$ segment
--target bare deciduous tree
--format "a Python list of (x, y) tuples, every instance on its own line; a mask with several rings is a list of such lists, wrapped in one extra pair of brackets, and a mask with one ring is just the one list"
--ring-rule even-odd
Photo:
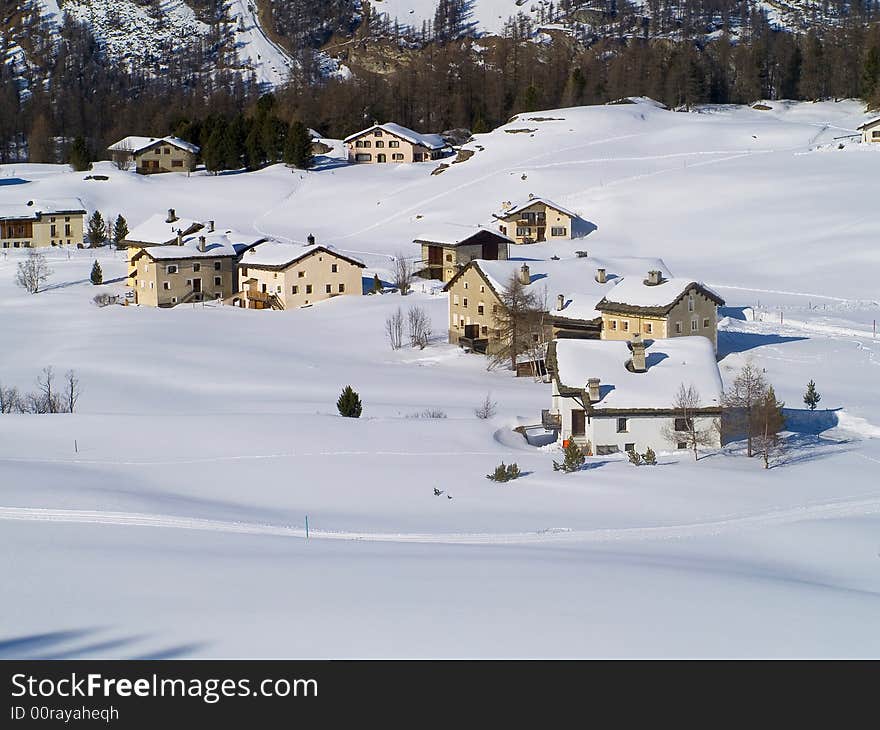
[(390, 345), (393, 350), (400, 349), (402, 346), (404, 330), (404, 319), (402, 311), (400, 307), (385, 320), (385, 331)]
[(717, 430), (714, 424), (704, 428), (697, 427), (696, 413), (701, 405), (699, 392), (693, 384), (686, 386), (682, 382), (673, 401), (673, 408), (676, 414), (671, 425), (664, 426), (663, 431), (664, 438), (675, 444), (685, 443), (693, 452), (695, 460), (699, 460), (699, 446), (711, 446), (715, 444)]
[(411, 346), (423, 349), (427, 346), (431, 335), (431, 321), (427, 312), (421, 306), (414, 306), (409, 309), (407, 316), (407, 325)]
[(125, 143), (113, 151), (112, 156), (113, 163), (118, 170), (125, 171), (129, 170), (133, 163), (133, 148), (129, 143)]
[(510, 368), (515, 370), (518, 356), (527, 352), (535, 346), (537, 334), (542, 327), (542, 321), (545, 313), (542, 309), (543, 304), (539, 293), (528, 290), (528, 285), (522, 282), (517, 273), (511, 276), (499, 298), (501, 303), (496, 318), (496, 329), (498, 330), (500, 345), (490, 359), (490, 368), (509, 364)]
[(757, 406), (764, 398), (767, 392), (767, 383), (762, 372), (750, 362), (743, 367), (734, 380), (730, 388), (724, 395), (723, 404), (726, 409), (726, 421), (739, 433), (744, 433), (747, 439), (747, 453), (749, 457), (753, 456), (753, 439), (757, 429), (754, 416)]
[(80, 393), (80, 386), (79, 381), (74, 370), (70, 370), (65, 374), (66, 384), (66, 392), (65, 396), (67, 409), (67, 412), (74, 413), (76, 405), (79, 399)]
[(41, 287), (48, 279), (51, 275), (52, 271), (47, 262), (45, 257), (41, 253), (34, 251), (30, 251), (26, 259), (18, 263), (16, 278), (16, 284), (32, 294), (39, 292)]
[(756, 405), (753, 416), (755, 434), (754, 439), (757, 452), (761, 454), (765, 469), (769, 469), (771, 461), (782, 453), (784, 449), (784, 441), (780, 436), (780, 432), (784, 429), (785, 423), (783, 412), (784, 402), (777, 401), (773, 387), (769, 385), (763, 397)]
[(485, 420), (494, 416), (497, 411), (497, 403), (491, 398), (491, 394), (487, 393), (484, 399), (475, 410), (475, 414), (477, 418)]
[(395, 255), (393, 273), (393, 281), (394, 285), (402, 295), (408, 294), (411, 287), (414, 275), (413, 264), (411, 259), (407, 257), (406, 253), (399, 252)]
[(7, 388), (0, 384), (0, 413), (5, 414), (16, 413), (22, 411), (22, 403), (20, 395), (17, 388), (11, 387)]

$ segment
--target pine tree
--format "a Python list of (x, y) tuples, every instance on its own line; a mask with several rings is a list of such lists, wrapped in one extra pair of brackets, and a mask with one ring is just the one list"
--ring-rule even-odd
[(305, 125), (300, 121), (296, 120), (291, 125), (288, 131), (284, 146), (284, 163), (300, 169), (308, 169), (313, 164), (313, 156), (311, 150), (311, 138)]
[(101, 267), (98, 261), (95, 260), (91, 271), (90, 278), (93, 285), (99, 285), (103, 283), (103, 276)]
[(112, 238), (113, 242), (117, 247), (121, 247), (121, 243), (125, 240), (129, 233), (126, 219), (120, 214), (116, 218), (113, 228)]
[(95, 247), (103, 245), (106, 241), (106, 227), (102, 216), (100, 212), (96, 210), (90, 218), (88, 224), (88, 235), (90, 247)]
[(811, 379), (807, 385), (807, 389), (803, 398), (804, 403), (806, 404), (810, 411), (814, 411), (821, 399), (821, 396), (816, 389), (815, 382)]
[(372, 286), (372, 293), (382, 293), (384, 289), (383, 285), (378, 275), (379, 274), (374, 274), (374, 278)]
[(85, 140), (82, 136), (78, 136), (74, 140), (70, 148), (68, 161), (75, 171), (83, 171), (91, 169), (91, 157)]
[(357, 392), (353, 390), (351, 386), (347, 385), (343, 390), (337, 402), (337, 407), (340, 414), (345, 417), (360, 418), (362, 411), (362, 404)]
[(566, 473), (577, 471), (582, 467), (585, 462), (585, 458), (583, 452), (577, 444), (574, 439), (569, 439), (564, 451), (564, 458), (562, 464), (553, 460), (553, 467), (554, 471), (562, 471)]
[(657, 463), (656, 454), (653, 449), (649, 446), (646, 451), (642, 456), (643, 463), (646, 465), (656, 465)]

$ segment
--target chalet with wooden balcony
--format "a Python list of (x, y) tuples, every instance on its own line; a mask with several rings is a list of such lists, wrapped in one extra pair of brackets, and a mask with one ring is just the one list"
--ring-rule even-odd
[(557, 240), (568, 240), (575, 237), (573, 228), (581, 220), (577, 214), (547, 199), (531, 195), (527, 200), (515, 203), (508, 201), (502, 204), (502, 209), (492, 215), (498, 222), (499, 232), (511, 238), (516, 244), (526, 244)]
[(195, 170), (200, 147), (174, 136), (169, 136), (158, 138), (134, 136), (129, 136), (107, 147), (112, 160), (120, 167), (133, 166), (138, 174), (152, 174), (174, 172), (191, 172)]
[(508, 245), (513, 242), (509, 237), (481, 226), (471, 226), (454, 224), (434, 225), (414, 240), (421, 248), (422, 277), (449, 282), (459, 270), (475, 259), (491, 261), (496, 260), (506, 260), (508, 256)]

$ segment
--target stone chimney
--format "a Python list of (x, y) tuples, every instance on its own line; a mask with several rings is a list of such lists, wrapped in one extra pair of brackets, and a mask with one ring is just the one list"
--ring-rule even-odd
[(600, 378), (590, 378), (587, 382), (587, 390), (590, 403), (597, 403), (600, 399)]
[(527, 285), (531, 282), (529, 265), (523, 263), (520, 269), (519, 274), (519, 280), (521, 284)]
[(501, 210), (504, 211), (510, 210), (513, 206), (511, 201), (502, 201), (501, 206)]
[(603, 284), (607, 282), (607, 276), (605, 268), (597, 268), (596, 275), (596, 281)]
[(310, 245), (314, 245), (316, 240), (314, 235), (310, 233), (307, 238), (307, 244)]
[(648, 272), (648, 276), (644, 283), (649, 286), (654, 286), (658, 285), (662, 283), (662, 275), (661, 271), (657, 270), (652, 270)]
[(206, 236), (202, 235), (198, 237), (198, 250), (201, 252), (205, 252), (206, 248)]
[(168, 215), (165, 223), (172, 223), (178, 220), (176, 213), (174, 208), (168, 208)]
[(630, 342), (630, 347), (632, 354), (631, 364), (633, 372), (641, 373), (646, 372), (646, 363), (645, 344), (640, 333), (633, 333)]
[(209, 220), (208, 223), (208, 231), (209, 233), (213, 233), (215, 229), (215, 221), (213, 220)]
[(565, 297), (562, 293), (557, 296), (557, 311), (561, 311), (564, 309), (565, 301)]

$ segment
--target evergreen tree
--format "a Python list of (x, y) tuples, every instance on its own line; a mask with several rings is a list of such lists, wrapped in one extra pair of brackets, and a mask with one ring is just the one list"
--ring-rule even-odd
[(68, 162), (76, 171), (83, 171), (91, 169), (91, 157), (85, 140), (82, 136), (78, 136), (74, 140), (70, 148)]
[(384, 288), (378, 274), (374, 274), (374, 278), (372, 286), (372, 293), (383, 293)]
[(296, 120), (291, 125), (288, 131), (284, 146), (284, 163), (300, 169), (308, 169), (313, 164), (313, 156), (311, 150), (311, 138), (305, 125), (300, 121)]
[(101, 267), (98, 261), (95, 260), (91, 271), (90, 278), (93, 285), (99, 285), (103, 283), (103, 276)]
[(87, 229), (90, 247), (95, 247), (103, 245), (107, 239), (106, 228), (103, 217), (100, 212), (96, 210), (89, 219)]
[(112, 238), (114, 244), (119, 248), (123, 240), (125, 240), (129, 233), (126, 219), (120, 214), (119, 214), (116, 219), (113, 227)]
[(345, 417), (359, 418), (362, 412), (362, 404), (357, 392), (353, 390), (351, 386), (347, 385), (343, 390), (337, 402), (337, 407), (340, 414)]
[(554, 471), (562, 471), (566, 473), (577, 471), (582, 467), (585, 462), (585, 457), (583, 452), (577, 444), (574, 439), (569, 439), (564, 451), (564, 458), (562, 464), (553, 460), (553, 467)]
[(811, 379), (807, 385), (807, 389), (803, 398), (804, 403), (806, 404), (810, 411), (814, 411), (821, 399), (821, 396), (816, 389), (815, 382)]

